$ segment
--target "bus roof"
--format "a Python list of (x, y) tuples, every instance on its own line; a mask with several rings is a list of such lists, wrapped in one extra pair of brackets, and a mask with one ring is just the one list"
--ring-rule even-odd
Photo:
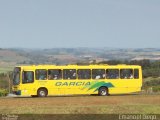
[(20, 67), (26, 69), (45, 69), (49, 68), (47, 69), (55, 68), (55, 69), (59, 68), (63, 69), (64, 68), (66, 69), (71, 68), (73, 69), (76, 68), (74, 69), (79, 68), (85, 68), (83, 69), (88, 68), (141, 68), (141, 66), (139, 65), (131, 65), (121, 64), (115, 65), (101, 64), (97, 65), (99, 64), (95, 65), (97, 64), (83, 65), (69, 64), (67, 65), (23, 65), (17, 66), (15, 67)]

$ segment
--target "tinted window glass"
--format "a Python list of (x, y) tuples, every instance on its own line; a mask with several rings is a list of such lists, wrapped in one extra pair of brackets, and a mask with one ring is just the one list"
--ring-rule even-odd
[(105, 70), (103, 69), (92, 69), (92, 79), (105, 79)]
[(78, 79), (91, 79), (91, 70), (89, 69), (79, 69), (78, 72)]
[(117, 69), (107, 69), (106, 72), (106, 78), (109, 79), (118, 79), (119, 77), (119, 70)]
[(21, 69), (19, 68), (15, 68), (13, 74), (13, 83), (14, 85), (18, 85), (20, 82), (20, 74), (21, 70), (20, 72)]
[(38, 69), (37, 71), (36, 69), (36, 79), (39, 80), (46, 80), (47, 78), (47, 70), (42, 69)]
[(53, 80), (62, 79), (62, 70), (58, 69), (52, 69), (48, 70), (48, 78), (49, 80)]
[(74, 69), (64, 69), (63, 72), (63, 79), (76, 79), (76, 70)]
[(121, 69), (120, 71), (120, 75), (121, 79), (132, 79), (133, 77), (133, 70), (131, 69)]
[(134, 78), (137, 79), (139, 78), (139, 70), (138, 69), (134, 69)]
[(22, 83), (33, 83), (34, 81), (34, 72), (30, 71), (25, 71), (24, 70), (23, 75)]

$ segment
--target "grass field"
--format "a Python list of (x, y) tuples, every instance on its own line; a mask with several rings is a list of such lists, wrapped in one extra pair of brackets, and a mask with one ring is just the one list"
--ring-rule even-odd
[(13, 71), (13, 67), (0, 67), (0, 73), (5, 73), (11, 71)]
[(12, 98), (8, 98), (6, 97), (0, 98), (0, 114), (124, 114), (122, 113), (129, 114), (160, 114), (160, 95), (120, 95), (116, 96), (66, 96), (61, 96), (41, 98)]

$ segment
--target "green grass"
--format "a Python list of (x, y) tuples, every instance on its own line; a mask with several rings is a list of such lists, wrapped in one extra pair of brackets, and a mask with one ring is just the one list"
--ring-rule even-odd
[(11, 71), (13, 71), (13, 67), (0, 67), (0, 73), (5, 73)]
[(144, 82), (154, 80), (160, 80), (160, 77), (154, 77), (156, 78), (152, 77), (148, 77), (143, 79)]

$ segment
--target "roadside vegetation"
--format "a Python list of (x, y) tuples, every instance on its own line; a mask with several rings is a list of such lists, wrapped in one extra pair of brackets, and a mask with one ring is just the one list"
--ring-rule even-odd
[[(91, 63), (94, 64), (107, 64), (112, 65), (123, 64), (134, 65), (138, 65), (142, 66), (143, 72), (143, 82), (142, 93), (148, 94), (155, 93), (160, 93), (160, 61), (141, 60), (137, 61), (138, 60), (129, 61), (125, 60), (123, 61), (115, 60), (111, 60), (109, 61), (105, 61), (97, 63)], [(11, 86), (9, 90), (9, 86), (13, 85), (12, 84), (12, 71), (10, 71), (14, 68), (6, 68), (4, 67), (0, 69), (0, 96), (4, 96), (8, 94), (11, 88)], [(83, 63), (77, 63), (80, 64), (85, 64)], [(84, 63), (87, 64), (89, 63)]]
[(10, 90), (11, 92), (12, 80), (12, 72), (9, 72), (9, 71), (5, 73), (0, 73), (0, 98), (2, 96), (6, 96), (9, 92)]

